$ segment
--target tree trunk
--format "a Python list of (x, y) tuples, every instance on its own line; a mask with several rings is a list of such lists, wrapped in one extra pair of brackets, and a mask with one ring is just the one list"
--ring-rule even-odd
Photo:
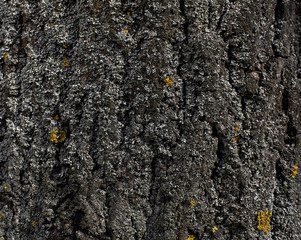
[(301, 165), (301, 65), (300, 56), (301, 4), (299, 0), (177, 0), (132, 1), (120, 0), (0, 0), (0, 42), (1, 64), (0, 79), (0, 237), (11, 240), (60, 239), (140, 240), (273, 239), (301, 239), (301, 177), (293, 167)]

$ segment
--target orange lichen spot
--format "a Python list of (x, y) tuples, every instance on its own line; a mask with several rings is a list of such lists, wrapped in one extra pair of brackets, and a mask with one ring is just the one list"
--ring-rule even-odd
[(292, 171), (290, 175), (291, 176), (293, 177), (291, 178), (296, 178), (294, 177), (298, 174), (297, 173), (298, 166), (293, 166)]
[(54, 27), (53, 26), (52, 22), (50, 25), (50, 28)]
[(187, 240), (196, 240), (196, 237), (193, 235), (189, 235), (189, 236)]
[(258, 218), (259, 223), (257, 227), (260, 230), (266, 232), (264, 233), (268, 233), (270, 230), (270, 224), (269, 226), (271, 215), (272, 217), (272, 212), (266, 211), (267, 212), (260, 211), (258, 214), (257, 220)]
[(69, 47), (67, 45), (63, 44), (63, 47), (67, 49)]
[(198, 25), (198, 29), (200, 32), (203, 28), (203, 26), (202, 25)]
[(7, 53), (3, 55), (4, 61), (8, 58), (8, 54)]
[(54, 118), (54, 120), (59, 120), (59, 116), (57, 115), (55, 115)]
[(167, 84), (164, 86), (169, 87), (170, 86), (174, 83), (168, 76), (165, 80), (164, 78), (164, 82)]
[(128, 29), (125, 29), (123, 30), (126, 34), (130, 31)]
[(30, 224), (34, 227), (36, 226), (36, 223), (34, 221)]
[(234, 127), (235, 132), (237, 132), (239, 129), (240, 128), (238, 124), (237, 126)]
[(195, 206), (196, 202), (193, 200), (190, 201), (191, 208)]
[(214, 232), (218, 230), (218, 229), (215, 225), (212, 229), (212, 232)]
[(238, 140), (238, 137), (234, 137), (236, 138), (232, 138), (232, 142), (233, 140), (236, 144)]
[(9, 189), (8, 188), (5, 184), (4, 189), (5, 190)]
[(132, 10), (134, 9), (130, 8), (127, 13), (127, 15), (129, 15), (134, 11)]
[(65, 141), (66, 137), (66, 135), (64, 131), (57, 129), (54, 131), (55, 130), (51, 130), (50, 138), (52, 139), (49, 139), (53, 142), (58, 143)]
[(66, 67), (69, 65), (66, 57), (65, 59), (64, 57), (63, 62), (63, 66)]

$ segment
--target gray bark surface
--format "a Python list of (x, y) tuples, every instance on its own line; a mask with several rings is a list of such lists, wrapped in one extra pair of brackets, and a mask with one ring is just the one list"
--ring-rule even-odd
[[(293, 166), (301, 166), (301, 66), (300, 57), (301, 3), (297, 0), (171, 0), (137, 1), (115, 0), (0, 0), (0, 234), (0, 239), (31, 240), (39, 239), (128, 240), (186, 240), (193, 235), (198, 240), (216, 239), (220, 240), (267, 239), (301, 239), (301, 175), (291, 176)], [(257, 216), (260, 211), (273, 212), (268, 233), (259, 230)], [(57, 144), (51, 136), (57, 129), (65, 133), (67, 139), (57, 138)], [(167, 87), (164, 81), (168, 76), (174, 83)]]

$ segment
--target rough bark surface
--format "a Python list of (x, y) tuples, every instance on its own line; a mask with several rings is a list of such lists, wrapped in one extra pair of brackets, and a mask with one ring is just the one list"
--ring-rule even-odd
[[(299, 0), (171, 0), (137, 1), (115, 0), (0, 0), (0, 7), (0, 214), (0, 236), (4, 239), (32, 239), (169, 240), (185, 240), (193, 236), (197, 239), (261, 239), (301, 239), (301, 176), (290, 177), (293, 166), (301, 164), (301, 68), (300, 55), (301, 5)], [(257, 216), (260, 211), (272, 212), (269, 233), (259, 231)], [(65, 131), (66, 141), (51, 141), (51, 131)], [(174, 83), (166, 88), (164, 81), (168, 76)]]

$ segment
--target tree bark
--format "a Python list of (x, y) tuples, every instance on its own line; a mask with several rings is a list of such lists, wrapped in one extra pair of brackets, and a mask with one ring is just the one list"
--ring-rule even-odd
[[(293, 166), (300, 166), (301, 154), (301, 67), (300, 56), (301, 4), (299, 0), (177, 0), (132, 1), (120, 0), (2, 0), (0, 6), (0, 81), (0, 236), (4, 239), (79, 239), (124, 240), (251, 239), (301, 239), (301, 174), (294, 175)], [(273, 214), (270, 220), (266, 220), (266, 232), (260, 229), (258, 215), (261, 211)]]

